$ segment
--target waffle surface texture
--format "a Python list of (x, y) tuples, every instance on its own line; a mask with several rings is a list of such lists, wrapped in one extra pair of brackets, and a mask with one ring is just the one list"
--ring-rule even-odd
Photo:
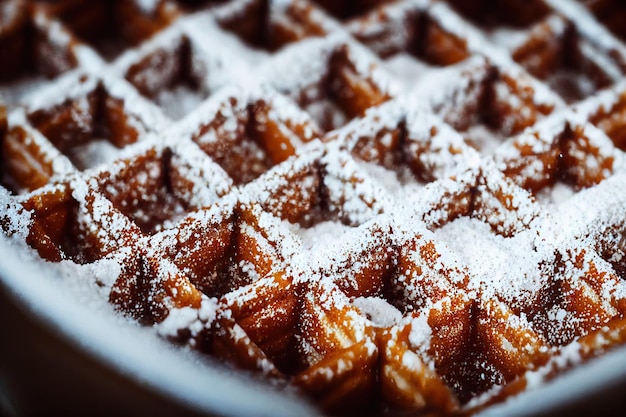
[(620, 1), (308, 1), (304, 0), (162, 1), (6, 1), (0, 1), (0, 223), (6, 237), (25, 242), (35, 255), (51, 263), (117, 264), (115, 277), (84, 276), (121, 312), (185, 349), (193, 349), (296, 390), (329, 415), (429, 415), (472, 414), (536, 386), (626, 342), (626, 222), (626, 77), (626, 8)]

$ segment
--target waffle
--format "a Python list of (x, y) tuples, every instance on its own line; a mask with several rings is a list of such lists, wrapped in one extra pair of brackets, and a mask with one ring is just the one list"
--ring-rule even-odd
[(0, 1), (0, 115), (2, 208), (0, 222), (6, 237), (23, 242), (45, 261), (79, 264), (118, 263), (120, 272), (110, 283), (88, 276), (118, 310), (172, 342), (295, 389), (328, 414), (409, 415), (473, 414), (557, 376), (626, 342), (626, 247), (624, 236), (626, 123), (626, 37), (621, 21), (626, 11), (619, 1), (362, 1), (255, 0), (211, 1)]

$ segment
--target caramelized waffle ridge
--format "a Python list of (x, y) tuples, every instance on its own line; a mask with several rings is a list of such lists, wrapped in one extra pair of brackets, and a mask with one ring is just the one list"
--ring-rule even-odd
[(617, 17), (626, 13), (620, 2), (549, 0), (499, 2), (416, 0), (390, 1), (235, 0), (229, 1), (45, 1), (5, 0), (0, 3), (0, 85), (0, 224), (6, 236), (26, 243), (42, 260), (77, 264), (118, 263), (118, 275), (109, 281), (89, 276), (120, 312), (153, 329), (166, 339), (297, 389), (327, 414), (408, 415), (473, 414), (626, 343), (625, 155), (626, 145), (626, 44)]

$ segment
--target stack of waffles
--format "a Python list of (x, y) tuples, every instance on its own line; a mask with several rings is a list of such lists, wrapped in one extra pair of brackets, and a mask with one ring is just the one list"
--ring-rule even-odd
[(21, 240), (45, 261), (93, 264), (105, 261), (119, 264), (119, 274), (111, 282), (88, 276), (118, 310), (186, 349), (192, 349), (298, 390), (327, 414), (405, 415), (473, 413), (536, 385), (626, 342), (626, 164), (626, 53), (625, 8), (619, 0), (445, 1), (172, 0), (96, 1), (77, 0), (43, 1), (0, 0), (0, 184), (0, 223), (7, 238)]

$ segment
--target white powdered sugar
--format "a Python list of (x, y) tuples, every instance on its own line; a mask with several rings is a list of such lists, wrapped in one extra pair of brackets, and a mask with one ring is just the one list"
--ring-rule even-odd
[[(623, 196), (626, 191), (626, 183), (624, 173), (612, 177), (595, 187), (581, 191), (559, 206), (554, 215), (554, 219), (562, 230), (561, 235), (565, 241), (575, 238), (585, 238), (596, 237), (603, 234), (609, 227), (623, 224), (622, 218), (625, 201)], [(602, 204), (596, 203), (602, 200)]]
[(435, 72), (430, 72), (420, 79), (412, 93), (415, 97), (424, 97), (424, 104), (428, 105), (434, 112), (442, 116), (445, 121), (453, 126), (461, 124), (467, 119), (466, 106), (477, 101), (482, 89), (482, 81), (487, 75), (488, 68), (485, 59), (481, 57), (474, 57), (453, 66), (447, 67)]
[(171, 309), (165, 320), (155, 325), (158, 333), (163, 336), (176, 337), (179, 331), (186, 330), (191, 331), (191, 335), (195, 336), (204, 329), (210, 327), (217, 316), (217, 308), (218, 310), (217, 300), (214, 298), (203, 297), (199, 308), (187, 307), (177, 308)]
[(289, 230), (302, 240), (302, 248), (308, 250), (323, 250), (323, 248), (335, 245), (337, 241), (342, 239), (342, 238), (351, 228), (342, 224), (341, 222), (333, 221), (323, 221), (309, 228), (305, 228), (295, 224), (289, 224)]
[(144, 14), (149, 14), (147, 15), (153, 14), (156, 12), (161, 0), (133, 0), (136, 5)]
[[(542, 279), (539, 273), (538, 267), (545, 254), (535, 252), (532, 234), (528, 233), (519, 234), (511, 239), (495, 234), (489, 225), (479, 220), (466, 217), (461, 217), (445, 225), (436, 231), (435, 235), (446, 243), (455, 253), (461, 257), (463, 264), (467, 265), (470, 271), (470, 288), (482, 290), (484, 295), (489, 296), (501, 297), (510, 301), (520, 298), (529, 298), (542, 287)], [(486, 258), (485, 253), (490, 254)]]
[(561, 182), (556, 182), (553, 186), (545, 188), (535, 194), (538, 202), (545, 205), (553, 205), (557, 206), (565, 202), (576, 193), (574, 189), (570, 186), (566, 184)]
[(402, 318), (402, 313), (397, 309), (391, 305), (384, 299), (376, 297), (358, 297), (353, 301), (353, 305), (359, 309), (361, 313), (365, 316), (377, 326), (382, 327), (390, 327), (400, 322)]
[[(336, 37), (328, 39), (309, 39), (297, 44), (287, 46), (277, 55), (260, 69), (260, 79), (265, 80), (279, 92), (284, 93), (297, 101), (296, 95), (319, 82), (328, 70), (328, 61), (334, 47), (336, 47), (337, 42)], [(316, 56), (315, 60), (308, 59), (311, 56)], [(278, 78), (275, 74), (282, 74)], [(292, 70), (298, 67), (298, 71)], [(291, 67), (289, 71), (284, 70)]]
[(417, 181), (411, 169), (407, 165), (393, 171), (383, 167), (376, 163), (358, 161), (359, 167), (364, 173), (374, 180), (382, 185), (385, 191), (391, 195), (395, 199), (399, 201), (403, 201), (407, 195), (415, 195), (419, 194), (420, 190), (424, 185)]
[(32, 213), (24, 209), (20, 204), (13, 200), (7, 189), (1, 186), (0, 187), (0, 222), (1, 228), (7, 235), (11, 236), (15, 235), (17, 238), (26, 239), (29, 233), (30, 228), (32, 224)]
[(147, 132), (161, 132), (165, 130), (169, 122), (163, 115), (159, 108), (140, 95), (126, 80), (118, 79), (111, 74), (104, 73), (102, 77), (102, 82), (107, 93), (111, 98), (121, 100), (126, 117), (126, 123), (137, 131), (139, 135), (145, 134)]
[(411, 330), (409, 334), (409, 341), (414, 348), (423, 354), (424, 354), (429, 350), (432, 334), (432, 330), (428, 323), (426, 315), (420, 315), (413, 318), (410, 321)]
[(337, 211), (339, 216), (342, 221), (352, 225), (362, 224), (376, 215), (384, 212), (390, 203), (383, 190), (378, 185), (367, 177), (360, 175), (358, 164), (348, 155), (339, 153), (329, 154), (328, 153), (323, 160), (325, 174), (323, 178), (323, 185), (327, 194), (328, 209), (332, 212)]
[(623, 55), (626, 51), (624, 45), (618, 41), (610, 34), (606, 28), (599, 24), (597, 20), (592, 17), (582, 4), (565, 0), (548, 0), (549, 3), (558, 9), (558, 11), (577, 24), (577, 30), (581, 32), (585, 37), (593, 41), (597, 49), (605, 51), (617, 50)]
[(199, 94), (193, 89), (185, 85), (180, 85), (174, 88), (161, 90), (154, 99), (154, 100), (168, 116), (175, 120), (178, 120), (197, 108), (201, 104), (204, 99), (203, 94)]
[(40, 90), (34, 91), (23, 100), (28, 103), (28, 109), (31, 111), (49, 109), (66, 101), (83, 98), (97, 87), (98, 80), (94, 77), (88, 76), (82, 76), (84, 72), (80, 69), (76, 69), (61, 76), (51, 84)]
[(78, 169), (83, 170), (100, 166), (112, 163), (119, 155), (119, 149), (106, 139), (100, 139), (96, 138), (85, 144), (76, 146), (70, 150), (70, 158)]
[(504, 26), (495, 28), (489, 32), (489, 39), (495, 44), (512, 52), (522, 45), (527, 39), (529, 32), (527, 28), (517, 28)]

